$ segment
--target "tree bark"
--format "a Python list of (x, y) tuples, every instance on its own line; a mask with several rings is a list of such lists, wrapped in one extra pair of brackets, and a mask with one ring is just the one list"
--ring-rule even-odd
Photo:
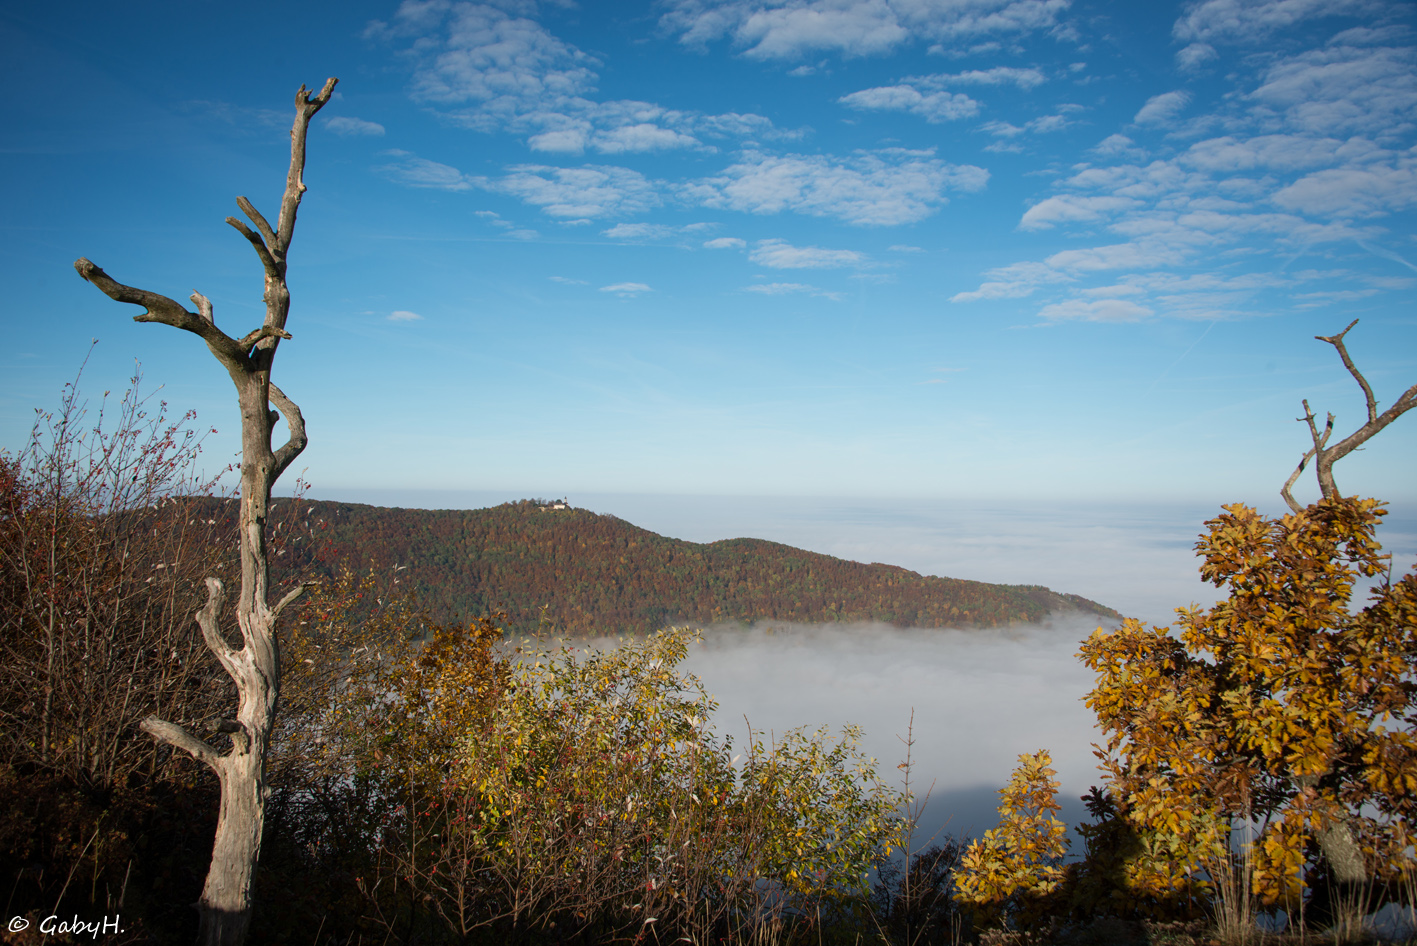
[[(302, 180), (309, 120), (328, 102), (338, 80), (330, 77), (317, 95), (302, 85), (296, 96), (289, 172), (275, 229), (244, 196), (236, 201), (255, 229), (230, 216), (227, 221), (253, 245), (265, 273), (263, 325), (237, 340), (218, 330), (210, 301), (194, 291), (195, 314), (168, 297), (120, 284), (85, 258), (74, 263), (79, 274), (115, 300), (145, 307), (135, 321), (164, 323), (199, 335), (229, 374), (236, 389), (242, 425), (242, 454), (239, 511), (241, 586), (236, 608), (241, 647), (232, 647), (219, 625), (227, 594), (220, 580), (208, 577), (208, 601), (195, 616), (206, 643), (236, 685), (238, 697), (237, 717), (216, 727), (231, 736), (231, 749), (225, 753), (173, 723), (150, 716), (141, 726), (155, 738), (189, 753), (212, 768), (220, 781), (221, 799), (211, 863), (198, 908), (201, 914), (199, 942), (205, 946), (237, 946), (244, 941), (251, 917), (251, 888), (259, 856), (268, 791), (265, 781), (265, 760), (278, 702), (280, 665), (275, 626), (280, 614), (303, 590), (298, 586), (272, 607), (269, 602), (269, 567), (265, 529), (273, 484), (308, 443), (303, 418), (297, 406), (269, 379), (279, 341), (292, 337), (285, 330), (290, 301), (286, 278), (287, 256), (299, 204), (306, 188)], [(290, 434), (284, 446), (272, 449), (273, 428), (283, 416)]]

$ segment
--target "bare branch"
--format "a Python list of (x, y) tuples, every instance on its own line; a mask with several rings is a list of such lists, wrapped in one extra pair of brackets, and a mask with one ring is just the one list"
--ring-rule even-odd
[(218, 621), (225, 599), (225, 590), (222, 582), (218, 579), (208, 577), (206, 581), (209, 593), (206, 605), (194, 616), (202, 631), (205, 642), (230, 675), (236, 680), (236, 652), (226, 640), (220, 629)]
[(264, 216), (258, 212), (245, 196), (237, 196), (236, 201), (238, 206), (255, 225), (264, 239), (266, 247), (274, 246), (277, 236)]
[(288, 340), (294, 337), (284, 330), (270, 326), (264, 325), (244, 336), (236, 343), (248, 352), (253, 346), (264, 338), (275, 337)]
[(1292, 488), (1305, 469), (1310, 459), (1314, 457), (1316, 451), (1312, 449), (1306, 453), (1281, 489), (1281, 496), (1294, 513), (1303, 512), (1303, 507), (1294, 499), (1291, 492)]
[(237, 218), (229, 216), (225, 218), (226, 222), (241, 233), (254, 247), (266, 272), (274, 278), (280, 278), (280, 267), (272, 256), (267, 245), (258, 234), (249, 228)]
[(199, 315), (208, 322), (214, 325), (214, 316), (212, 304), (207, 297), (194, 290), (189, 298), (198, 308)]
[(311, 118), (329, 101), (338, 79), (332, 76), (326, 82), (321, 91), (313, 97), (303, 84), (298, 91), (295, 102), (297, 114), (291, 133), (291, 158), (286, 187), (282, 201), (276, 237), (271, 246), (272, 254), (283, 259), (289, 246), (300, 201), (306, 188), (303, 183), (307, 130)]
[(202, 316), (187, 310), (174, 300), (159, 294), (120, 284), (85, 257), (74, 262), (75, 271), (115, 301), (144, 306), (145, 312), (133, 318), (139, 322), (159, 322), (194, 333), (203, 338), (212, 352), (229, 367), (234, 365), (244, 368), (247, 363), (246, 351), (238, 347), (237, 343)]
[(174, 300), (159, 294), (120, 284), (107, 275), (103, 270), (87, 259), (82, 257), (74, 262), (75, 270), (84, 278), (116, 301), (144, 306), (144, 314), (134, 317), (135, 321), (149, 322), (156, 321), (201, 334), (200, 327), (193, 321), (200, 321), (200, 316), (190, 312)]
[(1343, 363), (1350, 373), (1357, 381), (1365, 394), (1368, 418), (1369, 423), (1376, 421), (1376, 401), (1370, 386), (1354, 365), (1343, 341), (1343, 337), (1358, 323), (1359, 319), (1354, 319), (1343, 331), (1334, 336), (1315, 336), (1316, 340), (1324, 341), (1333, 345), (1339, 353)]
[(191, 735), (182, 727), (154, 716), (149, 716), (140, 723), (140, 727), (158, 740), (183, 750), (215, 770), (220, 766), (221, 755), (215, 748)]
[(1309, 454), (1321, 453), (1332, 433), (1335, 419), (1334, 414), (1328, 413), (1325, 429), (1322, 435), (1320, 435), (1314, 422), (1315, 418), (1306, 398), (1302, 402), (1305, 410), (1305, 416), (1297, 420), (1306, 422), (1309, 428), (1314, 447)]
[(305, 583), (297, 586), (283, 597), (275, 606), (272, 612), (272, 616), (273, 620), (279, 617), (282, 612), (302, 595), (306, 587)]
[(289, 431), (289, 438), (286, 443), (274, 452), (274, 464), (272, 479), (280, 476), (284, 471), (305, 448), (308, 442), (303, 416), (298, 408), (275, 383), (269, 383), (268, 394), (270, 400), (279, 410), (284, 417)]

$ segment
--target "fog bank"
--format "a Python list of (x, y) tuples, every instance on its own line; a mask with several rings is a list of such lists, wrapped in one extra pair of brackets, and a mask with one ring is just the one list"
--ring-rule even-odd
[(1100, 739), (1082, 699), (1093, 684), (1093, 676), (1075, 657), (1080, 642), (1098, 626), (1096, 618), (1064, 613), (1041, 625), (997, 630), (900, 629), (886, 625), (791, 625), (777, 621), (748, 628), (717, 627), (706, 630), (703, 642), (692, 647), (683, 668), (698, 675), (720, 706), (714, 721), (719, 732), (743, 743), (750, 723), (756, 732), (780, 734), (792, 728), (827, 725), (836, 733), (847, 723), (864, 727), (863, 751), (878, 760), (883, 779), (899, 788), (907, 732), (914, 710), (913, 789), (920, 795), (934, 783), (930, 804), (921, 821), (924, 839), (941, 829), (954, 835), (977, 835), (996, 824), (997, 791), (1006, 782), (1020, 754), (1048, 748), (1058, 773), (1063, 817), (1072, 824), (1086, 817), (1078, 798), (1100, 781), (1090, 744)]

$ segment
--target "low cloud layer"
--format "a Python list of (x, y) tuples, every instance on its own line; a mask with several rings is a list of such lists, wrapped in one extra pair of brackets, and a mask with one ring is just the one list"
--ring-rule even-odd
[(998, 630), (903, 629), (875, 624), (825, 626), (766, 623), (750, 628), (712, 628), (692, 650), (684, 667), (698, 675), (721, 706), (715, 717), (719, 732), (743, 743), (750, 723), (755, 732), (781, 734), (792, 728), (828, 726), (836, 734), (847, 723), (864, 727), (864, 753), (876, 758), (882, 779), (898, 787), (913, 710), (912, 787), (919, 795), (935, 786), (921, 825), (923, 839), (941, 830), (955, 835), (977, 835), (996, 824), (997, 793), (1023, 753), (1049, 749), (1062, 786), (1058, 797), (1070, 821), (1083, 815), (1078, 798), (1100, 781), (1090, 744), (1098, 740), (1093, 717), (1080, 700), (1093, 684), (1093, 676), (1075, 657), (1079, 643), (1098, 626), (1097, 620), (1067, 614), (1042, 625)]

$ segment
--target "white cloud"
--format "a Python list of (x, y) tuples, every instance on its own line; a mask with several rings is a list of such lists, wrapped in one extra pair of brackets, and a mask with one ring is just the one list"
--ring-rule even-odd
[(1125, 135), (1114, 133), (1106, 138), (1093, 148), (1093, 151), (1100, 155), (1110, 157), (1122, 157), (1139, 160), (1145, 157), (1146, 151), (1138, 147), (1133, 140)]
[(1175, 265), (1184, 261), (1184, 252), (1160, 242), (1145, 243), (1133, 242), (1073, 250), (1060, 251), (1047, 258), (1046, 264), (1058, 270), (1087, 272), (1117, 269)]
[(606, 292), (615, 293), (623, 297), (632, 297), (639, 293), (652, 292), (653, 290), (646, 284), (635, 282), (624, 282), (600, 287), (599, 291)]
[(1308, 175), (1275, 193), (1273, 202), (1286, 209), (1311, 215), (1345, 218), (1379, 216), (1417, 205), (1417, 157), (1403, 161), (1401, 166), (1382, 166), (1366, 168), (1343, 168), (1323, 170)]
[(347, 116), (340, 116), (329, 119), (324, 125), (329, 131), (342, 136), (385, 136), (385, 127), (377, 123)]
[(973, 70), (950, 74), (936, 74), (906, 78), (896, 85), (870, 88), (839, 97), (839, 103), (858, 110), (901, 111), (919, 115), (933, 123), (972, 117), (980, 112), (981, 104), (965, 94), (948, 91), (950, 85), (993, 85), (1012, 84), (1026, 91), (1046, 81), (1042, 73), (1032, 68), (997, 67), (987, 70)]
[(527, 139), (527, 143), (531, 150), (553, 153), (563, 153), (580, 154), (586, 149), (588, 136), (585, 130), (580, 128), (564, 128), (534, 135)]
[(1038, 313), (1040, 317), (1051, 321), (1068, 320), (1078, 320), (1108, 322), (1127, 322), (1136, 321), (1155, 314), (1151, 309), (1127, 300), (1113, 298), (1109, 299), (1085, 300), (1077, 299), (1046, 305)]
[(1192, 145), (1180, 159), (1183, 164), (1211, 173), (1226, 174), (1259, 170), (1291, 171), (1319, 167), (1340, 161), (1363, 157), (1376, 150), (1376, 146), (1364, 141), (1344, 141), (1336, 138), (1284, 134), (1246, 137), (1227, 136), (1205, 140)]
[(416, 321), (423, 320), (422, 316), (414, 312), (405, 310), (395, 310), (386, 317), (388, 321), (401, 322)]
[(1360, 132), (1384, 139), (1411, 132), (1417, 115), (1417, 70), (1413, 69), (1412, 48), (1368, 48), (1352, 46), (1331, 46), (1280, 59), (1267, 69), (1262, 84), (1250, 96), (1266, 113), (1280, 117), (1291, 128), (1319, 135)]
[(923, 248), (911, 245), (898, 244), (887, 247), (889, 251), (894, 252), (907, 253), (911, 254), (924, 252)]
[(666, 109), (652, 103), (627, 100), (595, 101), (600, 61), (559, 38), (529, 16), (535, 13), (535, 4), (481, 4), (443, 0), (405, 0), (389, 23), (372, 22), (366, 36), (407, 44), (406, 56), (413, 62), (412, 96), (418, 103), (437, 108), (448, 121), (481, 131), (509, 130), (527, 136), (528, 147), (537, 152), (622, 154), (684, 149), (708, 149), (699, 136), (765, 139), (797, 136), (774, 128), (770, 120), (760, 115), (736, 113), (716, 115)]
[(1045, 134), (1062, 130), (1071, 124), (1061, 113), (1034, 118), (1024, 125), (1027, 130), (1040, 134)]
[(700, 142), (694, 136), (646, 122), (621, 126), (598, 132), (590, 142), (598, 152), (610, 154), (667, 150), (699, 147)]
[(1090, 222), (1111, 214), (1139, 207), (1141, 202), (1132, 198), (1103, 196), (1093, 197), (1083, 197), (1064, 195), (1046, 199), (1025, 212), (1018, 226), (1022, 230), (1037, 230), (1050, 228), (1060, 223), (1073, 222)]
[(985, 147), (985, 151), (998, 152), (1020, 152), (1024, 149), (1015, 140), (1029, 133), (1044, 134), (1061, 130), (1072, 124), (1063, 114), (1053, 114), (1032, 119), (1021, 126), (998, 120), (987, 122), (980, 129), (1002, 140)]
[(488, 4), (405, 1), (394, 16), (393, 35), (418, 37), (413, 50), (420, 56), (414, 78), (414, 96), (420, 101), (445, 105), (473, 102), (490, 106), (488, 112), (512, 112), (548, 98), (578, 96), (594, 90), (596, 60), (568, 43), (564, 43), (532, 19), (513, 16)]
[(503, 219), (496, 212), (482, 210), (473, 212), (475, 216), (482, 218), (492, 225), (506, 229), (514, 228), (516, 226), (511, 222)]
[(569, 285), (587, 285), (587, 281), (559, 276), (549, 276), (549, 280), (560, 284)]
[[(1019, 230), (1040, 230), (1077, 223), (1106, 230), (1114, 238), (986, 272), (978, 288), (953, 295), (956, 302), (1037, 297), (1043, 318), (1126, 321), (1153, 316), (1173, 318), (1226, 318), (1366, 299), (1370, 292), (1402, 291), (1401, 287), (1374, 284), (1364, 273), (1289, 271), (1299, 254), (1351, 252), (1343, 244), (1366, 246), (1387, 232), (1369, 221), (1417, 208), (1417, 82), (1409, 31), (1367, 26), (1344, 31), (1322, 46), (1297, 52), (1275, 51), (1239, 61), (1231, 90), (1209, 104), (1180, 89), (1153, 97), (1136, 113), (1134, 137), (1162, 133), (1172, 157), (1147, 161), (1147, 151), (1129, 136), (1110, 134), (1086, 156), (1098, 164), (1077, 164), (1019, 221)], [(1212, 17), (1209, 35), (1192, 37), (1194, 43), (1232, 41), (1244, 32), (1239, 25), (1225, 32)], [(984, 126), (1004, 145), (1020, 140), (1026, 128), (999, 122)], [(1227, 7), (1243, 20), (1257, 6), (1278, 17), (1288, 8), (1262, 1)], [(1317, 285), (1291, 296), (1280, 292), (1318, 279), (1351, 281), (1349, 285)], [(1193, 4), (1187, 9), (1217, 16), (1225, 4)], [(1176, 133), (1198, 140), (1174, 154)], [(1280, 21), (1271, 17), (1255, 28), (1257, 36)], [(1212, 272), (1191, 272), (1199, 260), (1209, 260)]]
[(1173, 35), (1180, 41), (1222, 42), (1252, 42), (1263, 39), (1276, 31), (1306, 20), (1332, 15), (1360, 15), (1383, 8), (1378, 0), (1204, 0), (1190, 4), (1185, 13), (1173, 26)]
[(1044, 83), (1047, 79), (1042, 72), (1034, 68), (994, 67), (987, 70), (970, 70), (949, 74), (937, 74), (921, 77), (915, 82), (941, 87), (957, 84), (968, 84), (993, 86), (998, 85), (1011, 84), (1025, 92)]
[(760, 240), (749, 256), (752, 262), (772, 268), (785, 269), (812, 268), (834, 268), (858, 265), (866, 261), (866, 257), (857, 251), (828, 249), (817, 247), (795, 247), (780, 239)]
[(633, 223), (629, 224), (619, 224), (601, 232), (612, 239), (629, 240), (661, 240), (676, 234), (675, 228), (663, 225), (642, 223)]
[(746, 241), (735, 237), (723, 237), (707, 241), (702, 245), (706, 248), (715, 249), (741, 249), (746, 247)]
[(742, 160), (717, 175), (684, 187), (684, 195), (707, 206), (764, 214), (789, 210), (811, 216), (834, 217), (858, 225), (895, 225), (924, 219), (947, 201), (945, 190), (974, 191), (985, 186), (989, 172), (976, 166), (947, 164), (928, 152), (893, 149), (838, 159), (817, 155), (771, 155), (745, 151)]
[(841, 293), (824, 290), (812, 285), (797, 283), (774, 282), (765, 284), (757, 284), (743, 287), (743, 291), (772, 296), (803, 293), (816, 297), (828, 298), (838, 302), (843, 297)]
[(1204, 43), (1192, 43), (1176, 53), (1175, 57), (1178, 65), (1181, 69), (1189, 71), (1197, 69), (1206, 62), (1218, 57), (1218, 54), (1212, 45)]
[(1262, 289), (1287, 287), (1312, 278), (1329, 278), (1343, 274), (1331, 272), (1302, 272), (1291, 274), (1268, 272), (1257, 272), (1229, 275), (1210, 272), (1202, 272), (1183, 275), (1171, 272), (1154, 272), (1142, 274), (1134, 274), (1126, 277), (1128, 285), (1149, 291), (1167, 293), (1172, 295), (1203, 292), (1250, 292)]
[(987, 280), (977, 290), (957, 293), (951, 297), (951, 302), (968, 302), (1009, 298), (1022, 298), (1031, 295), (1042, 286), (1071, 281), (1072, 277), (1055, 268), (1039, 262), (1022, 262), (989, 270), (985, 275)]
[(1017, 33), (1054, 28), (1070, 0), (973, 0), (967, 4), (947, 0), (669, 0), (660, 25), (690, 47), (699, 47), (727, 37), (747, 58), (795, 60), (816, 51), (836, 52), (848, 57), (884, 54), (914, 39), (957, 40), (999, 33)]
[(1296, 307), (1302, 309), (1316, 308), (1339, 302), (1352, 302), (1367, 298), (1378, 293), (1377, 289), (1370, 288), (1359, 290), (1336, 290), (1294, 294), (1292, 298), (1296, 300)]
[(536, 165), (523, 165), (510, 168), (509, 173), (498, 179), (478, 178), (473, 182), (486, 190), (516, 196), (553, 217), (565, 218), (596, 217), (642, 213), (658, 205), (660, 201), (656, 185), (635, 170), (612, 166), (585, 166), (578, 168), (559, 168)]
[(1144, 295), (1146, 291), (1143, 287), (1133, 284), (1113, 284), (1106, 286), (1086, 288), (1077, 290), (1078, 295), (1088, 298), (1116, 298), (1124, 296)]
[(393, 182), (412, 187), (459, 191), (469, 190), (473, 186), (462, 172), (451, 166), (418, 157), (405, 151), (393, 150), (384, 154), (397, 160), (393, 163), (374, 168)]
[(1144, 106), (1137, 112), (1133, 120), (1137, 124), (1149, 124), (1162, 125), (1171, 123), (1190, 100), (1189, 93), (1178, 90), (1154, 96), (1148, 99)]
[(1411, 30), (1408, 26), (1400, 24), (1378, 27), (1354, 27), (1337, 34), (1330, 39), (1329, 45), (1367, 45), (1398, 44), (1411, 38)]
[[(697, 223), (678, 226), (644, 223), (621, 223), (603, 231), (602, 234), (613, 239), (635, 241), (662, 241), (677, 237), (691, 236), (714, 228), (713, 224)], [(730, 240), (732, 246), (732, 238), (725, 238)], [(739, 239), (738, 244), (743, 244)]]
[(908, 84), (862, 90), (838, 98), (839, 103), (858, 110), (902, 111), (920, 115), (929, 122), (936, 123), (970, 117), (978, 114), (981, 104), (962, 93), (951, 93), (947, 91), (923, 93)]

